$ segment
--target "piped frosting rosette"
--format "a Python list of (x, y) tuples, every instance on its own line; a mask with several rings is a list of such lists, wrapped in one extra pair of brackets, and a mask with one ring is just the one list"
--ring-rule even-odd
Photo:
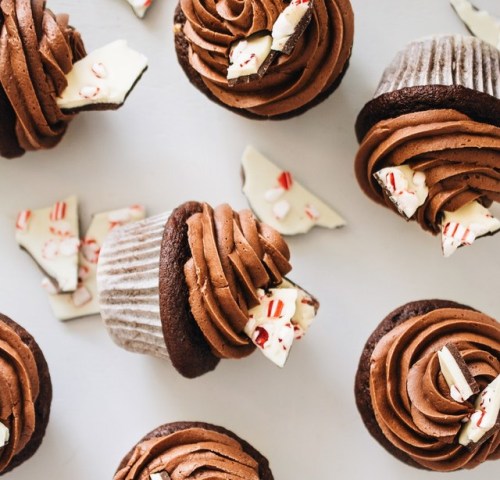
[(482, 422), (473, 416), (477, 408), (485, 410), (484, 402), (478, 402), (475, 408), (472, 398), (466, 400), (453, 398), (450, 386), (443, 375), (438, 352), (450, 342), (455, 345), (480, 392), (485, 391), (500, 374), (500, 324), (492, 318), (473, 310), (458, 308), (440, 308), (409, 319), (399, 324), (379, 340), (373, 351), (371, 358), (369, 389), (373, 411), (378, 425), (387, 441), (417, 465), (434, 471), (451, 471), (465, 468), (470, 469), (487, 460), (500, 459), (500, 433), (496, 427), (498, 410), (494, 415), (493, 427), (485, 431), (480, 442), (462, 445), (460, 435), (468, 422)]
[[(352, 48), (353, 32), (353, 13), (348, 0), (322, 0), (285, 2), (266, 0), (262, 2), (226, 0), (216, 2), (181, 0), (176, 13), (176, 44), (179, 60), (191, 81), (211, 98), (225, 106), (245, 115), (260, 118), (279, 118), (300, 113), (322, 100), (333, 91), (346, 66)], [(240, 64), (236, 67), (242, 71), (260, 55), (266, 72), (248, 76), (242, 81), (231, 81), (228, 77), (228, 69), (231, 63)], [(274, 35), (286, 35), (286, 39), (291, 39), (290, 52), (286, 54), (271, 48), (278, 48), (271, 37), (274, 26), (288, 6), (287, 19), (280, 28), (274, 28)], [(255, 51), (250, 48), (247, 59), (244, 54), (234, 61), (234, 48), (241, 40), (250, 42), (258, 36), (269, 38), (269, 44), (256, 46)], [(290, 9), (302, 9), (306, 3), (304, 19)], [(309, 4), (312, 10), (308, 13)]]

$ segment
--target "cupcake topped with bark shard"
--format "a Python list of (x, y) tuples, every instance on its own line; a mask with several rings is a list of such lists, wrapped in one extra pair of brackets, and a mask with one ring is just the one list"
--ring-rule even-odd
[(315, 317), (319, 304), (311, 295), (285, 277), (291, 270), (290, 253), (287, 245), (278, 232), (255, 219), (250, 211), (235, 212), (226, 204), (213, 208), (206, 203), (188, 202), (171, 212), (114, 230), (107, 238), (100, 252), (97, 276), (101, 314), (111, 336), (117, 344), (128, 350), (170, 359), (175, 368), (184, 376), (193, 378), (213, 370), (221, 359), (241, 359), (258, 349), (276, 365), (283, 367), (294, 344), (303, 336)]
[(56, 15), (46, 8), (45, 0), (0, 0), (0, 156), (11, 158), (22, 156), (26, 151), (52, 148), (60, 142), (71, 120), (77, 112), (84, 110), (99, 110), (116, 109), (120, 107), (147, 67), (147, 58), (127, 47), (126, 41), (116, 41), (87, 55), (80, 34), (71, 26), (67, 15)]
[(349, 0), (306, 0), (278, 1), (228, 0), (206, 1), (180, 0), (175, 15), (175, 40), (178, 59), (187, 76), (194, 85), (212, 100), (233, 111), (248, 117), (260, 119), (278, 119), (291, 117), (301, 113), (321, 102), (335, 90), (347, 68), (353, 42), (354, 26), (353, 12)]
[(417, 221), (423, 229), (441, 237), (443, 254), (448, 257), (459, 247), (472, 244), (477, 238), (500, 232), (500, 222), (489, 209), (493, 203), (500, 201), (500, 50), (473, 37), (458, 36), (435, 36), (414, 42), (401, 51), (386, 70), (373, 100), (366, 104), (357, 118), (356, 129), (360, 145), (355, 165), (358, 182), (365, 193), (374, 201), (391, 209), (407, 220)]

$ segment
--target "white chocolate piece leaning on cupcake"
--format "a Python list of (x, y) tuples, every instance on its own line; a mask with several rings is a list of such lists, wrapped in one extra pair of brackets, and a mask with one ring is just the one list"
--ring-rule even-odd
[(128, 95), (147, 68), (147, 57), (129, 48), (125, 40), (118, 40), (94, 51), (74, 64), (72, 69), (67, 76), (68, 86), (57, 100), (58, 106), (63, 110), (75, 111), (80, 109), (101, 108), (117, 108), (124, 103)]
[(498, 49), (500, 49), (500, 20), (495, 18), (487, 12), (483, 10), (479, 10), (472, 5), (468, 0), (450, 0), (450, 2), (457, 14), (469, 30), (478, 38), (492, 45)]
[(8, 428), (1, 422), (0, 423), (0, 448), (4, 447), (9, 442), (10, 436), (10, 432)]
[(476, 201), (472, 201), (454, 212), (449, 212), (445, 211), (441, 225), (442, 231), (442, 245), (443, 255), (447, 257), (451, 256), (459, 247), (470, 245), (478, 238), (496, 233), (500, 230), (500, 221), (491, 214), (489, 210)]
[(428, 188), (426, 184), (424, 173), (415, 171), (408, 166), (405, 165), (401, 166), (384, 168), (375, 173), (374, 176), (389, 198), (394, 204), (400, 213), (408, 218), (412, 217), (420, 206), (424, 204), (428, 196)]
[(150, 474), (150, 480), (170, 480), (171, 478), (169, 474), (165, 471), (161, 472)]
[(231, 48), (229, 56), (229, 66), (227, 72), (227, 80), (233, 80), (258, 74), (262, 66), (271, 52), (272, 37), (267, 34), (261, 35), (259, 34), (236, 42)]
[(243, 154), (242, 163), (244, 179), (243, 191), (246, 196), (253, 211), (260, 220), (269, 225), (283, 235), (293, 235), (307, 232), (315, 226), (319, 226), (332, 229), (346, 225), (345, 220), (336, 212), (294, 179), (290, 173), (282, 170), (261, 154), (254, 147), (248, 146)]
[(16, 224), (16, 240), (19, 245), (28, 252), (49, 278), (57, 291), (66, 292), (73, 292), (77, 289), (78, 267), (78, 253), (80, 244), (79, 235), (78, 210), (77, 198), (73, 196), (63, 201), (56, 202), (53, 206), (37, 210), (25, 210), (19, 213)]
[(312, 7), (314, 1), (308, 0), (292, 0), (288, 6), (281, 12), (274, 24), (272, 30), (272, 36), (273, 40), (272, 45), (272, 50), (288, 53), (293, 49), (293, 45), (290, 45), (290, 41), (297, 30), (300, 24), (303, 20), (305, 16)]
[(475, 404), (475, 411), (464, 425), (459, 436), (459, 443), (464, 446), (468, 446), (472, 443), (476, 444), (482, 440), (493, 428), (498, 428), (500, 407), (500, 374), (481, 393), (478, 397)]
[(144, 18), (146, 13), (151, 6), (153, 2), (152, 0), (127, 0), (127, 1), (130, 5), (134, 11), (134, 12), (140, 19)]
[(130, 207), (97, 214), (93, 218), (85, 236), (82, 240), (79, 255), (78, 289), (71, 293), (59, 293), (50, 289), (51, 284), (44, 279), (42, 285), (48, 287), (49, 302), (56, 318), (63, 321), (99, 313), (99, 305), (96, 279), (97, 265), (100, 249), (108, 233), (116, 227), (144, 219), (146, 214), (144, 206), (134, 205)]

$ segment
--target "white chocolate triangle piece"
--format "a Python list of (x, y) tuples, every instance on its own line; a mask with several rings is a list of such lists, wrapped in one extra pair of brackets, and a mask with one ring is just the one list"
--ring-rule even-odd
[(450, 2), (457, 14), (470, 31), (478, 38), (490, 44), (500, 50), (500, 21), (485, 11), (476, 9), (468, 0), (450, 0)]
[(257, 306), (249, 310), (250, 318), (244, 330), (247, 335), (262, 352), (264, 355), (280, 367), (284, 366), (288, 357), (294, 338), (294, 329), (291, 321), (296, 309), (297, 291), (295, 288), (287, 288), (281, 289), (270, 289), (266, 292), (263, 290), (259, 289), (258, 294), (261, 299), (261, 303)]
[(74, 292), (65, 294), (49, 294), (49, 302), (56, 318), (63, 321), (99, 313), (99, 308), (96, 279), (97, 263), (101, 246), (109, 232), (116, 227), (144, 219), (146, 213), (144, 207), (140, 205), (135, 205), (130, 207), (96, 214), (93, 218), (85, 236), (82, 240), (79, 256), (78, 288)]
[(10, 432), (8, 428), (1, 422), (0, 423), (0, 448), (1, 448), (8, 444), (10, 437)]
[(464, 446), (474, 443), (478, 443), (488, 431), (495, 427), (499, 419), (500, 405), (500, 374), (496, 379), (487, 386), (479, 395), (475, 403), (475, 411), (472, 415), (467, 423), (463, 426), (459, 436), (459, 443)]
[(424, 204), (428, 196), (428, 188), (426, 184), (424, 173), (415, 171), (408, 166), (404, 165), (395, 167), (386, 167), (375, 173), (374, 177), (394, 204), (400, 213), (408, 218), (412, 217), (420, 206)]
[(116, 108), (124, 103), (125, 99), (147, 67), (147, 57), (129, 48), (125, 40), (118, 40), (94, 51), (74, 64), (72, 69), (67, 76), (68, 86), (57, 100), (58, 107), (65, 110), (74, 110), (86, 107), (104, 105)]
[[(345, 220), (335, 211), (295, 180), (290, 173), (283, 171), (260, 153), (255, 148), (248, 146), (243, 155), (242, 162), (244, 181), (243, 191), (246, 196), (253, 211), (259, 219), (271, 226), (283, 235), (293, 235), (307, 232), (315, 226), (319, 226), (333, 229), (346, 225)], [(285, 217), (281, 214), (285, 211), (284, 205), (288, 206)], [(280, 190), (280, 195), (276, 194)]]
[(500, 230), (500, 221), (491, 214), (488, 209), (484, 207), (476, 201), (473, 201), (454, 212), (449, 212), (445, 211), (441, 226), (442, 232), (442, 248), (444, 257), (449, 257), (461, 246), (471, 245), (479, 237), (494, 233)]
[(145, 15), (147, 11), (152, 4), (152, 0), (127, 0), (127, 1), (131, 6), (138, 18), (144, 18)]
[(229, 56), (229, 65), (227, 73), (227, 79), (231, 80), (259, 73), (260, 68), (271, 52), (272, 37), (267, 34), (263, 35), (255, 35), (246, 39), (239, 40), (231, 48)]
[(278, 17), (273, 26), (272, 31), (272, 36), (273, 40), (271, 49), (277, 51), (282, 51), (296, 30), (299, 24), (310, 7), (310, 0), (292, 0), (289, 4)]
[(25, 210), (19, 214), (16, 224), (16, 242), (28, 252), (50, 279), (57, 291), (68, 292), (75, 291), (77, 287), (78, 269), (79, 227), (77, 198), (73, 196), (63, 201), (56, 202), (53, 206), (37, 210)]
[(441, 371), (450, 389), (450, 394), (455, 401), (462, 403), (473, 395), (473, 391), (463, 373), (460, 367), (448, 348), (445, 345), (438, 353), (438, 357), (440, 365)]

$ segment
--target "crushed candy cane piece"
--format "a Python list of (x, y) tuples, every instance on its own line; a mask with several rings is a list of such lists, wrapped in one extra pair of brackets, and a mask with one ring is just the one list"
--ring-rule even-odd
[(104, 64), (100, 62), (97, 62), (92, 65), (91, 69), (94, 74), (97, 78), (102, 79), (107, 77), (107, 72), (106, 68)]
[(96, 98), (100, 91), (100, 88), (96, 86), (85, 86), (80, 90), (79, 95), (85, 99), (91, 99)]
[(25, 231), (29, 228), (29, 224), (32, 214), (31, 210), (22, 210), (18, 215), (16, 223), (16, 229), (21, 231)]
[(422, 172), (416, 172), (408, 166), (405, 165), (396, 167), (387, 167), (380, 170), (373, 175), (391, 201), (395, 205), (399, 212), (407, 218), (411, 218), (415, 214), (419, 207), (423, 205), (428, 196), (428, 188), (425, 181), (425, 174)]
[(67, 206), (67, 202), (58, 202), (60, 201), (56, 202), (52, 209), (50, 213), (50, 221), (55, 222), (59, 221), (64, 220), (66, 216)]
[(282, 197), (286, 190), (280, 187), (276, 187), (278, 188), (272, 188), (266, 191), (264, 195), (264, 197), (268, 202), (273, 203), (277, 201), (280, 197)]
[(229, 66), (227, 70), (227, 80), (233, 80), (258, 74), (260, 69), (271, 52), (272, 37), (267, 34), (257, 34), (245, 39), (237, 41), (231, 48), (229, 56)]
[(72, 256), (78, 253), (80, 246), (80, 240), (76, 237), (70, 237), (60, 240), (59, 249), (60, 255), (65, 256)]
[(92, 299), (92, 295), (88, 289), (83, 285), (76, 290), (76, 291), (72, 293), (72, 300), (75, 307), (81, 307), (86, 304), (90, 302)]
[(285, 200), (281, 200), (273, 205), (273, 208), (272, 208), (275, 218), (279, 220), (284, 220), (287, 216), (290, 211), (291, 207), (290, 203), (289, 202)]
[(63, 237), (71, 235), (73, 227), (70, 222), (63, 220), (58, 220), (52, 222), (49, 227), (50, 232), (55, 235), (59, 237)]
[(83, 256), (87, 261), (93, 264), (97, 264), (99, 256), (100, 250), (100, 246), (98, 242), (94, 239), (89, 238), (85, 237), (82, 242), (82, 248), (81, 248)]
[[(244, 175), (243, 191), (246, 196), (255, 215), (262, 221), (271, 226), (283, 235), (293, 235), (307, 232), (316, 225), (328, 228), (335, 228), (345, 225), (345, 221), (333, 210), (321, 200), (306, 189), (288, 172), (281, 169), (266, 158), (250, 145), (243, 154), (242, 163)], [(291, 206), (284, 218), (282, 213), (283, 205), (278, 205), (285, 200)], [(282, 193), (274, 198), (269, 192), (280, 189)], [(275, 210), (277, 204), (278, 216)]]
[(141, 18), (141, 19), (145, 17), (145, 15), (149, 8), (152, 4), (152, 0), (127, 0), (128, 4), (129, 3), (137, 17)]
[(446, 258), (450, 256), (460, 247), (470, 245), (475, 242), (476, 239), (486, 235), (493, 234), (500, 231), (500, 220), (496, 219), (488, 210), (476, 201), (472, 201), (454, 212), (449, 212), (445, 211), (441, 225), (442, 233), (441, 237), (443, 254)]
[(2, 448), (6, 445), (7, 445), (10, 439), (10, 432), (8, 428), (1, 421), (0, 424), (0, 448)]

